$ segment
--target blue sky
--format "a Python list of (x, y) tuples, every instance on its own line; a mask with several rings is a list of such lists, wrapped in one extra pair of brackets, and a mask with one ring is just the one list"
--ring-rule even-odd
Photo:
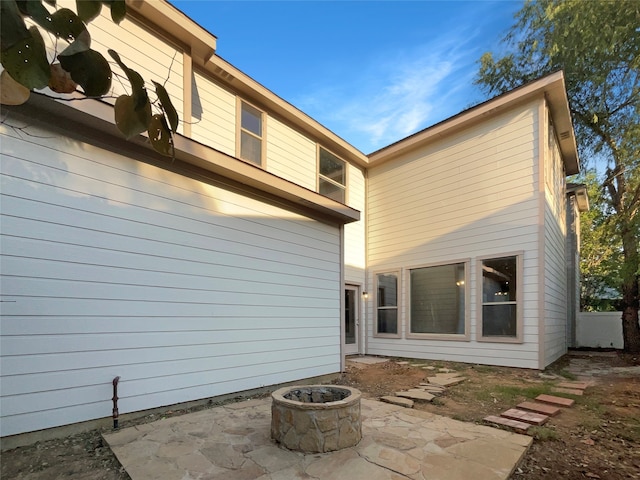
[(501, 38), (513, 22), (513, 15), (522, 7), (522, 1), (258, 1), (171, 0), (173, 4), (218, 38), (218, 55), (315, 119), (365, 153), (369, 153), (447, 118), (485, 99), (485, 95), (472, 84), (480, 56), (486, 51), (499, 52)]

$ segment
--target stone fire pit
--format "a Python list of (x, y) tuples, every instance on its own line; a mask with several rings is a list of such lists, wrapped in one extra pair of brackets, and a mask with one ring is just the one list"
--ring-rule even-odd
[(272, 393), (272, 410), (271, 437), (288, 449), (310, 453), (329, 452), (356, 445), (362, 439), (360, 411), (361, 391), (345, 386), (323, 385), (284, 387)]

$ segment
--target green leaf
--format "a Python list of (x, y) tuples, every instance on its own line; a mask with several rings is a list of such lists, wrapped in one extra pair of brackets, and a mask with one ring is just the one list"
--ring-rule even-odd
[(50, 19), (50, 13), (43, 5), (40, 0), (18, 0), (17, 3), (18, 7), (23, 14), (30, 17), (39, 25), (46, 29), (49, 23)]
[(1, 52), (0, 57), (1, 62), (12, 78), (30, 90), (44, 88), (49, 84), (50, 69), (43, 40), (37, 27), (33, 26), (28, 29), (30, 37), (17, 43), (8, 49)]
[(148, 130), (148, 133), (151, 144), (156, 151), (167, 156), (173, 156), (173, 145), (172, 136), (165, 118), (163, 114), (157, 114), (152, 117)]
[(154, 81), (153, 81), (156, 91), (156, 93), (160, 102), (169, 124), (171, 127), (171, 131), (175, 133), (177, 130), (179, 120), (177, 112), (164, 86), (161, 85)]
[(70, 73), (73, 80), (82, 87), (86, 96), (93, 97), (104, 95), (108, 92), (111, 86), (112, 73), (108, 63), (102, 55), (94, 50), (89, 50), (68, 56), (59, 56), (60, 63), (64, 69)]
[(15, 0), (0, 0), (0, 50), (4, 51), (10, 48), (19, 42), (27, 40), (32, 37), (26, 27)]
[(66, 48), (62, 52), (57, 55), (60, 56), (68, 56), (73, 55), (77, 53), (89, 50), (91, 45), (91, 38), (88, 30), (84, 30), (84, 32), (80, 33), (74, 41)]
[(136, 108), (136, 103), (132, 95), (122, 95), (116, 100), (115, 107), (115, 119), (117, 128), (121, 131), (126, 138), (129, 139), (147, 130), (151, 121), (151, 106), (149, 102), (139, 108)]
[(88, 23), (94, 19), (100, 14), (102, 7), (102, 2), (99, 0), (76, 0), (77, 12), (78, 16), (86, 23)]
[(111, 16), (114, 23), (119, 24), (126, 16), (127, 9), (126, 5), (125, 0), (103, 0), (103, 3), (109, 7), (111, 12)]
[(132, 96), (138, 108), (144, 106), (144, 104), (149, 102), (148, 97), (142, 76), (137, 72), (127, 67), (121, 59), (118, 53), (110, 49), (108, 51), (111, 56), (118, 64), (128, 77), (132, 88)]
[(0, 74), (0, 104), (5, 105), (23, 105), (29, 98), (30, 94), (30, 90), (13, 79), (5, 69)]
[(86, 27), (82, 20), (71, 10), (64, 8), (55, 12), (49, 17), (50, 19), (47, 24), (41, 24), (42, 27), (54, 34), (59, 38), (62, 38), (71, 43), (86, 30)]

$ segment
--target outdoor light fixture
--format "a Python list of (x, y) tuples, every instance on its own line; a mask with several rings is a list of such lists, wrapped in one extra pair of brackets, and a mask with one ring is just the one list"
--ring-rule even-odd
[(367, 299), (368, 299), (369, 294), (367, 293), (369, 292), (364, 291), (362, 294), (362, 298), (366, 300)]

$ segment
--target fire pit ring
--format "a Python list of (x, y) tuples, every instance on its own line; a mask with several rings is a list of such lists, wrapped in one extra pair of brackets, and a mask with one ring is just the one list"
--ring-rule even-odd
[(302, 386), (284, 387), (272, 393), (272, 412), (271, 435), (274, 440), (289, 449), (309, 453), (329, 452), (355, 446), (362, 439), (360, 411), (361, 391), (351, 387), (330, 385), (310, 385)]

